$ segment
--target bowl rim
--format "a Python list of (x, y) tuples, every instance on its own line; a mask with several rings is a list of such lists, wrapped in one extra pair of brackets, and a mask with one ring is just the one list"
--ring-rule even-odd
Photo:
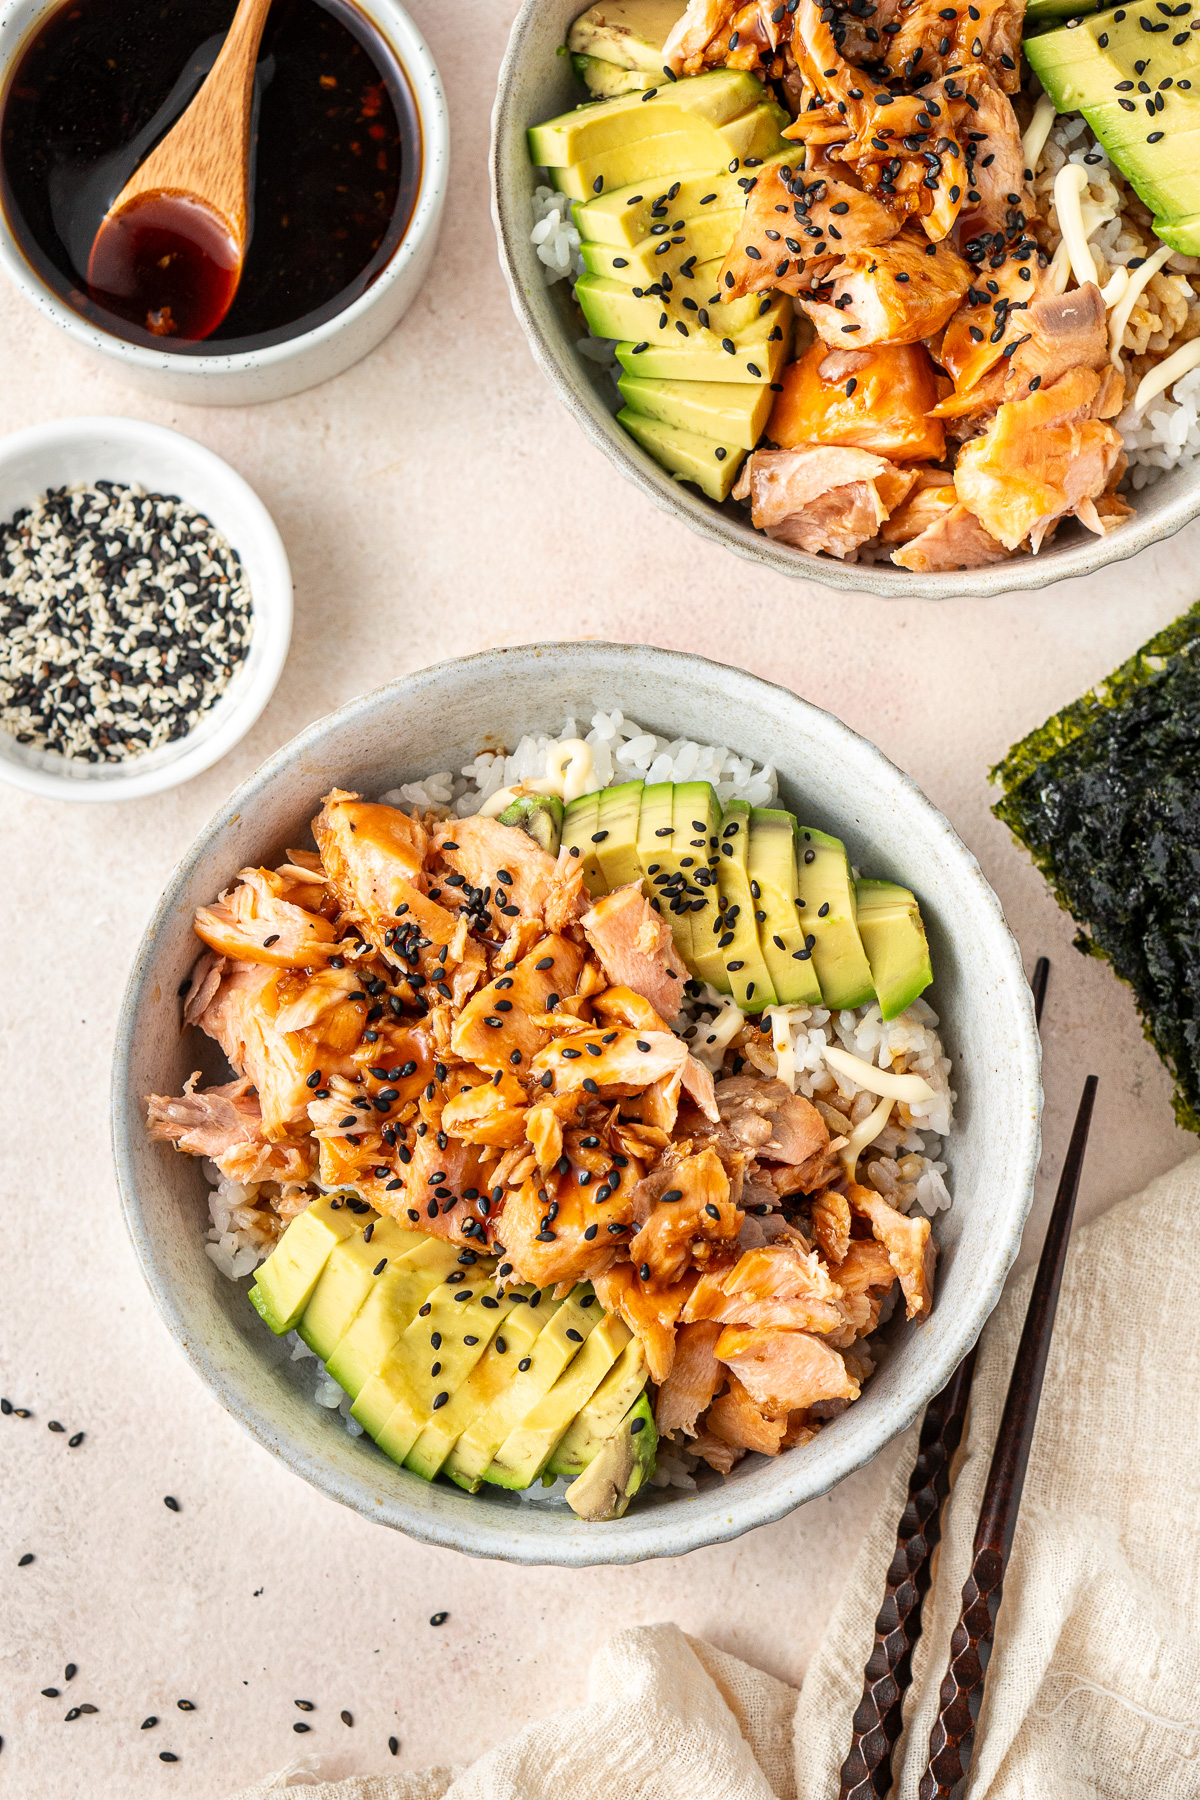
[[(1040, 1150), (1041, 1047), (1018, 947), (975, 857), (915, 783), (876, 747), (831, 714), (774, 683), (696, 655), (639, 645), (552, 642), (484, 650), (402, 676), (313, 723), (271, 756), (219, 807), (173, 870), (138, 945), (124, 991), (115, 1032), (110, 1116), (114, 1163), (123, 1215), (143, 1275), (162, 1320), (195, 1373), (252, 1438), (328, 1497), (422, 1542), (516, 1563), (580, 1567), (683, 1554), (777, 1520), (836, 1485), (906, 1429), (970, 1349), (999, 1298), (1030, 1210)], [(1013, 1194), (1009, 1240), (993, 1245), (984, 1279), (962, 1311), (955, 1333), (943, 1337), (920, 1378), (827, 1479), (805, 1479), (803, 1459), (766, 1490), (721, 1488), (608, 1525), (602, 1532), (577, 1520), (552, 1538), (519, 1530), (515, 1511), (480, 1508), (467, 1529), (409, 1498), (403, 1487), (385, 1495), (363, 1475), (343, 1476), (318, 1454), (288, 1436), (191, 1333), (166, 1263), (161, 1263), (139, 1199), (133, 1133), (142, 1127), (142, 1098), (131, 1089), (131, 1049), (144, 993), (153, 987), (156, 944), (160, 931), (190, 900), (188, 889), (198, 862), (280, 774), (309, 757), (319, 769), (322, 737), (384, 704), (409, 705), (453, 669), (484, 669), (502, 682), (505, 664), (583, 650), (653, 662), (668, 681), (677, 669), (702, 675), (751, 703), (764, 689), (804, 716), (811, 736), (821, 734), (860, 764), (869, 764), (925, 815), (942, 854), (957, 864), (992, 923), (998, 969), (1012, 998), (1018, 1077), (1028, 1095), (1006, 1177)]]
[[(408, 225), (390, 260), (372, 283), (351, 305), (303, 334), (263, 348), (212, 356), (176, 356), (132, 343), (89, 322), (60, 299), (27, 263), (0, 205), (0, 267), (41, 313), (79, 344), (140, 370), (211, 380), (271, 370), (312, 354), (375, 311), (420, 256), (430, 235), (438, 230), (448, 182), (449, 156), (449, 113), (437, 66), (421, 32), (399, 0), (368, 0), (369, 6), (387, 17), (387, 24), (371, 19), (387, 38), (408, 79), (416, 107), (422, 142), (422, 176)], [(65, 0), (6, 0), (0, 10), (0, 109), (14, 63), (36, 29)], [(17, 14), (29, 10), (32, 14), (7, 48), (3, 41)], [(366, 12), (361, 0), (350, 2)]]
[(1059, 582), (1095, 574), (1173, 536), (1200, 514), (1200, 465), (1191, 488), (1169, 500), (1152, 518), (1141, 513), (1106, 537), (1092, 536), (1036, 556), (1026, 554), (976, 570), (915, 575), (888, 563), (848, 564), (790, 547), (731, 518), (691, 486), (675, 480), (628, 436), (599, 398), (578, 355), (562, 358), (530, 301), (531, 273), (535, 291), (548, 292), (531, 248), (523, 195), (514, 203), (504, 181), (505, 154), (514, 136), (523, 143), (527, 120), (514, 118), (517, 73), (529, 53), (529, 40), (545, 9), (545, 0), (522, 0), (501, 65), (492, 115), (489, 157), (492, 214), (498, 255), (514, 311), (539, 366), (586, 437), (650, 501), (702, 537), (774, 573), (844, 591), (887, 598), (922, 599), (982, 598), (1043, 589)]
[[(23, 453), (58, 448), (84, 437), (101, 435), (142, 448), (169, 450), (232, 491), (251, 518), (257, 556), (266, 566), (266, 578), (251, 588), (251, 609), (256, 632), (263, 631), (264, 656), (220, 726), (169, 761), (140, 773), (97, 775), (85, 780), (0, 756), (0, 780), (38, 797), (84, 803), (110, 803), (144, 798), (189, 781), (216, 763), (243, 738), (263, 712), (276, 687), (288, 655), (293, 623), (293, 579), (285, 546), (273, 518), (252, 485), (217, 453), (180, 431), (122, 415), (79, 415), (32, 426), (0, 439), (0, 468)], [(263, 597), (264, 587), (271, 593), (269, 613)], [(178, 496), (193, 505), (187, 494)]]

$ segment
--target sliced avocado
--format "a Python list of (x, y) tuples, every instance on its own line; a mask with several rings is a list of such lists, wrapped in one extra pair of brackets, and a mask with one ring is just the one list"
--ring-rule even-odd
[(641, 870), (637, 853), (638, 823), (644, 783), (640, 779), (607, 788), (600, 792), (596, 849), (607, 892), (641, 879)]
[(767, 382), (748, 383), (658, 380), (624, 372), (617, 383), (627, 407), (665, 425), (751, 451), (765, 430), (775, 399)]
[(589, 272), (632, 284), (645, 285), (662, 281), (664, 275), (679, 280), (681, 268), (697, 262), (704, 263), (727, 254), (741, 226), (743, 211), (730, 209), (714, 212), (711, 208), (688, 221), (675, 219), (669, 236), (651, 235), (632, 246), (617, 246), (599, 243), (582, 243), (580, 253), (585, 267)]
[(850, 1009), (866, 1003), (874, 996), (874, 982), (856, 923), (856, 899), (844, 843), (811, 827), (800, 827), (797, 848), (798, 918), (803, 927), (820, 986), (823, 1004), (832, 1010)]
[(582, 1407), (556, 1448), (545, 1470), (548, 1475), (574, 1477), (585, 1469), (616, 1430), (645, 1386), (647, 1375), (645, 1356), (639, 1341), (634, 1337), (625, 1347), (617, 1361), (586, 1404)]
[(821, 991), (806, 944), (806, 933), (797, 920), (796, 819), (784, 810), (756, 809), (751, 812), (748, 869), (760, 945), (778, 1000), (783, 1005), (802, 1004), (821, 1005)]
[(677, 429), (625, 407), (617, 414), (618, 421), (651, 456), (677, 479), (694, 482), (709, 498), (719, 502), (729, 497), (746, 454), (744, 450), (732, 445), (716, 443), (713, 439)]
[(603, 100), (634, 92), (640, 92), (659, 86), (662, 78), (623, 68), (611, 62), (589, 55), (573, 54), (571, 60), (575, 72), (594, 99)]
[(779, 296), (769, 302), (753, 325), (729, 340), (734, 343), (734, 353), (693, 341), (676, 345), (642, 339), (640, 350), (637, 341), (619, 341), (614, 352), (624, 371), (655, 380), (744, 384), (750, 381), (776, 381), (790, 354), (794, 321), (790, 300)]
[(911, 891), (887, 881), (861, 879), (856, 883), (857, 923), (884, 1020), (896, 1018), (931, 984), (933, 976), (927, 940), (917, 901)]
[(565, 1497), (572, 1509), (582, 1518), (596, 1523), (623, 1517), (631, 1500), (654, 1470), (657, 1447), (657, 1434), (647, 1397), (643, 1392), (618, 1428), (601, 1447), (586, 1469), (568, 1488)]
[(351, 1410), (383, 1451), (397, 1462), (403, 1462), (429, 1421), (463, 1384), (486, 1349), (504, 1313), (504, 1303), (495, 1301), (489, 1276), (477, 1269), (471, 1272), (477, 1283), (483, 1274), (483, 1288), (452, 1285), (450, 1279), (433, 1292), (377, 1370), (364, 1382)]
[(537, 1305), (516, 1309), (505, 1327), (510, 1335), (518, 1326), (517, 1314), (523, 1311), (527, 1348), (515, 1358), (508, 1385), (462, 1433), (442, 1471), (466, 1490), (476, 1492), (499, 1447), (554, 1384), (601, 1316), (590, 1287), (579, 1287), (561, 1303), (543, 1293), (537, 1296)]
[(751, 809), (746, 801), (730, 800), (724, 811), (720, 833), (718, 872), (723, 930), (718, 940), (732, 994), (742, 1012), (758, 1014), (778, 1001), (759, 942), (754, 901), (748, 870)]
[(564, 810), (561, 843), (570, 850), (577, 850), (583, 862), (585, 887), (592, 897), (598, 897), (607, 891), (597, 852), (596, 835), (599, 829), (599, 792), (593, 792), (570, 803)]
[[(583, 241), (630, 247), (653, 235), (656, 224), (693, 221), (710, 211), (743, 211), (746, 200), (745, 182), (758, 179), (761, 168), (749, 177), (739, 164), (737, 171), (723, 168), (716, 172), (706, 169), (686, 171), (672, 178), (635, 183), (574, 203), (571, 214)], [(762, 168), (797, 160), (794, 146), (790, 146), (763, 161)]]
[(1200, 211), (1200, 47), (1193, 32), (1172, 29), (1166, 19), (1144, 20), (1136, 7), (1095, 12), (1029, 39), (1024, 46), (1031, 65), (1060, 112), (1079, 111), (1144, 203), (1157, 214), (1154, 230), (1168, 242), (1167, 229)]
[(644, 888), (652, 907), (664, 917), (670, 925), (675, 946), (684, 961), (688, 961), (691, 945), (690, 912), (679, 908), (678, 892), (685, 880), (680, 854), (674, 850), (673, 783), (657, 783), (643, 788), (637, 847)]
[(391, 1261), (400, 1259), (424, 1242), (423, 1236), (399, 1225), (394, 1219), (379, 1216), (365, 1227), (372, 1233), (369, 1240), (364, 1231), (342, 1241), (332, 1252), (297, 1327), (299, 1335), (320, 1359), (326, 1360), (353, 1321), (378, 1276)]
[(354, 1399), (366, 1380), (379, 1366), (432, 1291), (455, 1269), (460, 1247), (450, 1241), (426, 1238), (415, 1248), (390, 1264), (375, 1281), (358, 1311), (325, 1361), (327, 1373)]
[[(723, 353), (737, 360), (737, 336), (749, 330), (770, 304), (770, 297), (755, 293), (724, 303), (715, 296), (721, 260), (716, 258), (696, 268), (689, 287), (678, 284), (668, 298), (646, 293), (639, 297), (630, 284), (601, 275), (583, 274), (575, 284), (575, 296), (594, 336), (608, 339), (674, 343), (682, 339), (701, 348), (720, 348), (726, 339), (734, 344), (734, 350)], [(707, 323), (682, 304), (686, 297), (695, 297)]]
[(685, 0), (600, 0), (574, 20), (567, 37), (567, 45), (571, 51), (606, 60), (626, 70), (642, 71), (661, 80), (664, 76), (663, 50), (667, 37), (685, 9)]
[(345, 1192), (319, 1196), (290, 1223), (272, 1253), (258, 1269), (248, 1296), (253, 1306), (275, 1335), (283, 1335), (295, 1328), (335, 1246), (361, 1229), (364, 1217), (349, 1208)]
[(704, 148), (692, 166), (721, 166), (723, 144), (716, 137), (719, 127), (762, 101), (764, 89), (757, 77), (742, 71), (718, 70), (671, 83), (664, 82), (651, 101), (634, 94), (570, 111), (528, 130), (530, 160), (536, 165), (555, 169), (580, 164), (668, 134), (691, 130)]
[[(508, 1320), (515, 1310), (518, 1316), (518, 1334), (521, 1315), (529, 1313), (528, 1304), (519, 1303), (517, 1294), (510, 1292), (499, 1299), (493, 1338), (467, 1377), (451, 1394), (449, 1401), (432, 1415), (404, 1459), (406, 1467), (430, 1481), (439, 1472), (462, 1432), (475, 1421), (510, 1381), (516, 1365), (512, 1352), (521, 1342), (519, 1334), (510, 1346), (508, 1335)], [(516, 1360), (524, 1353), (518, 1348)]]
[(689, 915), (689, 947), (686, 960), (692, 974), (723, 992), (730, 991), (723, 958), (717, 946), (719, 885), (715, 870), (718, 854), (721, 808), (712, 785), (704, 781), (675, 784), (672, 815), (674, 831), (672, 842), (684, 879)]
[[(548, 166), (548, 179), (556, 190), (573, 200), (586, 200), (608, 188), (626, 186), (634, 182), (666, 179), (703, 165), (721, 169), (754, 157), (764, 162), (786, 146), (780, 130), (789, 120), (777, 103), (769, 99), (716, 127), (694, 117), (679, 117), (680, 128), (642, 137), (569, 164)], [(646, 115), (659, 103), (633, 95), (599, 105), (618, 106), (643, 104)], [(685, 84), (680, 81), (671, 90), (672, 94)], [(584, 107), (581, 112), (595, 111), (599, 107)]]
[(548, 1393), (538, 1402), (499, 1447), (483, 1478), (490, 1483), (512, 1489), (528, 1487), (542, 1472), (557, 1445), (583, 1405), (587, 1403), (633, 1334), (617, 1315), (604, 1315)]
[(564, 812), (563, 801), (554, 795), (521, 795), (499, 814), (499, 824), (520, 827), (551, 855), (557, 856), (560, 844)]

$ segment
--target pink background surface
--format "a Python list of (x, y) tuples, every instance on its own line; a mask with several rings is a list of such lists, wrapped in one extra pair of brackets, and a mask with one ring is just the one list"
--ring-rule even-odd
[[(488, 114), (514, 0), (411, 1), (447, 83), (454, 165), (442, 245), (426, 290), (382, 349), (337, 381), (285, 403), (232, 412), (155, 405), (77, 353), (8, 289), (0, 293), (0, 418), (6, 431), (77, 412), (123, 412), (174, 426), (213, 447), (251, 481), (275, 516), (294, 565), (297, 617), (291, 657), (273, 701), (251, 735), (204, 778), (157, 799), (108, 808), (55, 806), (0, 788), (5, 1116), (0, 1391), (36, 1416), (0, 1419), (0, 1778), (14, 1796), (219, 1796), (309, 1750), (329, 1777), (385, 1768), (392, 1734), (404, 1765), (465, 1761), (526, 1721), (581, 1699), (591, 1650), (619, 1626), (668, 1618), (792, 1682), (801, 1678), (887, 1476), (890, 1454), (783, 1523), (686, 1559), (575, 1573), (475, 1562), (385, 1533), (316, 1496), (238, 1431), (177, 1357), (141, 1283), (118, 1211), (108, 1146), (107, 1087), (113, 1022), (132, 949), (173, 862), (229, 789), (306, 723), (396, 674), (493, 644), (594, 636), (688, 649), (756, 671), (836, 713), (910, 771), (978, 855), (1031, 964), (1048, 953), (1046, 1154), (1024, 1259), (1036, 1252), (1083, 1075), (1094, 1069), (1102, 1084), (1079, 1215), (1091, 1216), (1195, 1148), (1172, 1124), (1168, 1078), (1143, 1040), (1131, 1001), (1106, 968), (1071, 949), (1072, 927), (990, 812), (986, 772), (1014, 740), (1105, 673), (1195, 597), (1200, 526), (1093, 581), (993, 602), (886, 603), (763, 575), (669, 522), (623, 483), (554, 401), (511, 316), (491, 237), (486, 172)], [(51, 1417), (87, 1435), (76, 1451), (46, 1427)], [(67, 1706), (88, 1700), (99, 1713), (64, 1724)]]

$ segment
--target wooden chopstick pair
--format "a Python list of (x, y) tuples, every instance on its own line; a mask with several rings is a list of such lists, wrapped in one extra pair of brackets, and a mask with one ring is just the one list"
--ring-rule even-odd
[[(939, 1711), (930, 1734), (928, 1763), (919, 1785), (919, 1800), (959, 1800), (965, 1788), (1038, 1408), (1098, 1080), (1087, 1077), (1047, 1231), (1012, 1373), (977, 1525), (971, 1565), (939, 1695)], [(870, 1655), (865, 1668), (863, 1693), (854, 1715), (851, 1747), (841, 1769), (839, 1800), (882, 1800), (893, 1786), (892, 1758), (901, 1734), (903, 1697), (911, 1681), (912, 1654), (922, 1631), (921, 1609), (932, 1580), (932, 1557), (941, 1536), (941, 1514), (949, 1492), (951, 1460), (962, 1439), (977, 1351), (974, 1346), (942, 1391), (928, 1404)], [(1039, 958), (1031, 984), (1039, 1026), (1050, 967), (1047, 958)]]

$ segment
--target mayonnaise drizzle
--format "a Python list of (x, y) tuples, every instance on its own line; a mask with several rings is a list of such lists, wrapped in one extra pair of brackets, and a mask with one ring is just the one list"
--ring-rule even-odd
[(1068, 162), (1059, 171), (1054, 180), (1054, 200), (1060, 231), (1077, 284), (1081, 286), (1098, 281), (1096, 267), (1088, 245), (1082, 210), (1082, 197), (1088, 186), (1086, 171), (1076, 163)]
[(516, 799), (529, 794), (556, 796), (568, 805), (589, 790), (594, 764), (592, 749), (583, 739), (560, 740), (550, 746), (547, 754), (548, 768), (546, 776), (502, 788), (487, 798), (478, 809), (480, 817), (496, 817)]
[(1034, 175), (1057, 113), (1054, 100), (1044, 92), (1038, 101), (1032, 118), (1022, 138), (1022, 148), (1025, 168)]
[(857, 1160), (862, 1151), (877, 1139), (887, 1124), (895, 1101), (890, 1097), (885, 1096), (865, 1119), (854, 1128), (839, 1152), (848, 1177), (852, 1181), (856, 1180)]
[(934, 1090), (921, 1076), (910, 1073), (901, 1074), (880, 1069), (837, 1046), (825, 1046), (822, 1052), (825, 1061), (836, 1074), (840, 1073), (868, 1092), (909, 1103), (934, 1099)]
[(1134, 306), (1150, 279), (1163, 265), (1172, 253), (1170, 245), (1161, 245), (1158, 251), (1129, 274), (1128, 285), (1114, 308), (1109, 324), (1110, 334), (1110, 361), (1117, 370), (1123, 372), (1124, 366), (1121, 354), (1123, 336)]
[(1200, 365), (1200, 338), (1189, 342), (1148, 372), (1139, 385), (1134, 400), (1134, 409), (1140, 411), (1154, 398), (1182, 376)]

